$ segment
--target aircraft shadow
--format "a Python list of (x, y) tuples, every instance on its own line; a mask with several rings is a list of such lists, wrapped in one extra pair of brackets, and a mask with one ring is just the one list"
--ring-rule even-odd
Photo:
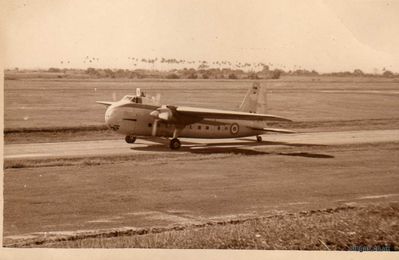
[(255, 155), (271, 155), (292, 156), (312, 158), (334, 158), (334, 156), (326, 154), (303, 152), (278, 152), (262, 151), (245, 148), (242, 146), (258, 146), (267, 144), (274, 145), (285, 145), (298, 147), (315, 146), (320, 146), (322, 145), (304, 144), (293, 144), (282, 142), (268, 142), (266, 141), (258, 143), (253, 141), (237, 143), (238, 142), (221, 143), (199, 144), (198, 143), (194, 144), (190, 142), (185, 142), (183, 141), (180, 149), (171, 151), (169, 147), (163, 144), (159, 144), (149, 145), (145, 147), (131, 147), (130, 149), (137, 151), (169, 152), (180, 153), (205, 154), (227, 154), (246, 155), (250, 156)]
[[(245, 139), (236, 139), (245, 141), (249, 144), (262, 145), (280, 145), (298, 147), (324, 147), (328, 145), (319, 144), (293, 143), (277, 141), (269, 141), (255, 142), (251, 140)], [(223, 142), (222, 144), (224, 144)]]

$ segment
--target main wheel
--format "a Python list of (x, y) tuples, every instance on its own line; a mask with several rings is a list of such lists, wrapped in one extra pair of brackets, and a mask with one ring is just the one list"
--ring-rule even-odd
[(126, 142), (131, 144), (135, 142), (136, 141), (136, 137), (131, 135), (129, 135), (125, 137), (125, 140)]
[(181, 147), (181, 143), (180, 143), (179, 139), (175, 138), (170, 141), (170, 145), (169, 145), (172, 150), (176, 150), (180, 148)]
[(258, 135), (259, 136), (256, 136), (257, 143), (258, 142), (262, 142), (262, 137)]

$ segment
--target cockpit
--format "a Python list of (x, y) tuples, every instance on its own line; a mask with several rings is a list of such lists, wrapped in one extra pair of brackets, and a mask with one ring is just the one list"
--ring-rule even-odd
[(122, 100), (124, 101), (128, 101), (132, 103), (141, 104), (143, 103), (142, 98), (143, 97), (140, 97), (127, 95), (123, 97)]

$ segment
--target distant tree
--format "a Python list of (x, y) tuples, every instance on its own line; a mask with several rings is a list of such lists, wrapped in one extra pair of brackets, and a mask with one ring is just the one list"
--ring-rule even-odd
[(384, 77), (394, 77), (394, 73), (388, 70), (387, 70), (381, 75)]
[(313, 70), (311, 72), (312, 76), (316, 76), (320, 74), (316, 71), (314, 70)]
[(136, 73), (132, 71), (128, 71), (127, 76), (128, 78), (132, 79), (137, 78), (137, 77)]
[(232, 74), (229, 74), (228, 78), (231, 79), (237, 79), (237, 77), (234, 73), (230, 73)]
[(166, 75), (166, 78), (169, 79), (179, 79), (179, 76), (177, 74), (173, 73)]
[(93, 75), (95, 75), (97, 72), (95, 68), (90, 67), (86, 69), (86, 74)]
[(281, 71), (277, 69), (273, 70), (273, 71), (271, 75), (271, 78), (274, 79), (279, 79), (281, 75)]
[(48, 72), (55, 73), (61, 72), (62, 71), (58, 68), (57, 68), (52, 67), (48, 69)]
[(262, 72), (264, 73), (268, 73), (270, 70), (269, 71), (269, 66), (264, 64), (262, 64), (263, 66)]
[(252, 72), (250, 74), (249, 72), (248, 79), (259, 79), (259, 77), (256, 73)]
[(142, 79), (146, 77), (145, 74), (138, 72), (133, 72), (135, 73), (135, 77), (139, 79)]
[(115, 77), (115, 76), (114, 72), (110, 69), (105, 69), (104, 72), (106, 77), (116, 78)]
[(195, 73), (192, 73), (188, 75), (188, 79), (197, 79), (198, 77), (199, 76)]
[(356, 69), (353, 71), (353, 75), (356, 76), (364, 76), (364, 74), (360, 69)]
[(333, 72), (329, 74), (326, 74), (332, 76), (345, 77), (349, 77), (353, 75), (351, 72), (347, 71), (342, 71), (344, 72)]

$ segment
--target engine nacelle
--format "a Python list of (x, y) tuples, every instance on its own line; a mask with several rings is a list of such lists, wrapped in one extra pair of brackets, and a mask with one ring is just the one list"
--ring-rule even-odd
[(173, 119), (173, 114), (172, 110), (166, 107), (162, 107), (155, 110), (150, 113), (151, 117), (152, 116), (156, 119), (158, 119), (166, 121), (172, 121)]

